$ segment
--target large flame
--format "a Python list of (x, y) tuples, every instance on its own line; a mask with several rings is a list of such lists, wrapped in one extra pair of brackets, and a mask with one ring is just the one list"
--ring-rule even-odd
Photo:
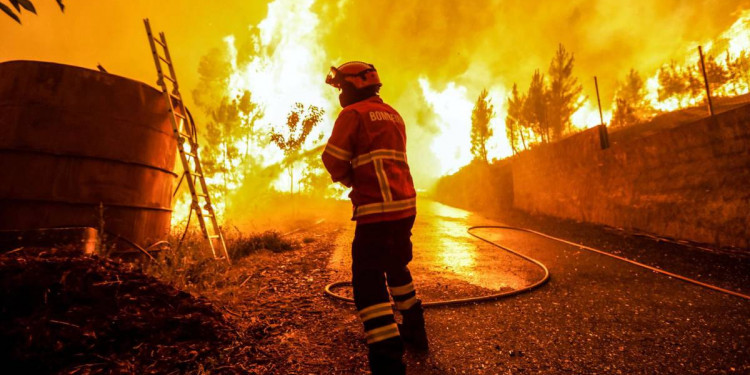
[[(253, 132), (261, 136), (250, 142), (239, 140), (235, 146), (243, 153), (251, 154), (262, 167), (280, 163), (285, 155), (281, 150), (269, 142), (266, 136), (272, 131), (288, 133), (284, 125), (290, 110), (297, 102), (316, 106), (325, 110), (322, 125), (307, 140), (303, 148), (310, 149), (329, 131), (333, 121), (335, 97), (335, 91), (321, 84), (321, 74), (330, 63), (324, 50), (320, 48), (319, 32), (320, 18), (311, 10), (314, 0), (277, 0), (268, 4), (268, 15), (255, 27), (251, 27), (246, 34), (238, 36), (231, 35), (224, 38), (226, 52), (231, 70), (222, 94), (230, 98), (241, 96), (243, 92), (250, 91), (254, 102), (262, 109), (262, 116), (256, 120)], [(279, 191), (288, 192), (294, 188), (289, 173), (278, 173), (269, 186)], [(173, 224), (184, 222), (190, 196), (182, 196), (176, 204)], [(232, 199), (246, 199), (229, 194), (215, 198), (217, 211), (222, 214), (233, 204)], [(232, 161), (222, 160), (237, 169), (239, 180), (244, 182), (244, 166)], [(219, 186), (223, 183), (220, 174), (207, 179), (210, 185)], [(229, 184), (228, 188), (230, 193), (241, 188), (238, 184)], [(295, 165), (291, 167), (298, 176), (301, 172), (301, 166)], [(212, 195), (220, 195), (220, 190), (214, 188)], [(247, 42), (252, 44), (249, 49), (242, 49)], [(247, 113), (239, 114), (246, 117), (251, 115)]]
[[(744, 10), (736, 21), (726, 30), (714, 39), (707, 39), (692, 42), (685, 46), (680, 54), (673, 56), (671, 64), (678, 62), (681, 68), (690, 67), (699, 67), (699, 59), (698, 46), (702, 46), (705, 59), (713, 59), (720, 66), (727, 70), (728, 66), (726, 58), (735, 58), (742, 54), (750, 54), (750, 10)], [(672, 97), (661, 101), (658, 94), (660, 87), (657, 71), (647, 79), (646, 85), (648, 90), (647, 97), (652, 107), (660, 111), (673, 111), (678, 109), (702, 104), (705, 100), (705, 93), (680, 99)], [(732, 80), (711, 92), (712, 96), (727, 96), (745, 94), (750, 91), (750, 87), (747, 81), (741, 80)], [(669, 63), (665, 63), (662, 67), (666, 67)], [(701, 83), (703, 83), (703, 77), (700, 77)]]
[[(330, 64), (324, 50), (318, 47), (320, 43), (318, 29), (320, 22), (318, 16), (311, 10), (314, 0), (278, 0), (268, 4), (268, 16), (258, 25), (259, 35), (253, 38), (255, 55), (249, 58), (238, 56), (234, 35), (225, 39), (229, 51), (233, 71), (229, 78), (228, 93), (230, 97), (239, 95), (247, 89), (253, 94), (253, 98), (263, 109), (264, 115), (258, 122), (262, 128), (258, 131), (269, 131), (275, 126), (280, 132), (285, 130), (279, 126), (284, 124), (290, 109), (296, 102), (314, 105), (325, 110), (324, 124), (331, 124), (334, 111), (333, 99), (334, 92), (321, 84), (321, 73)], [(282, 152), (272, 145), (255, 143), (253, 153), (264, 159), (266, 163), (278, 163), (282, 156)], [(284, 174), (275, 183), (276, 188), (284, 191), (289, 189), (288, 175)], [(237, 61), (247, 61), (240, 66)], [(311, 147), (314, 143), (308, 142), (306, 146)], [(318, 138), (313, 136), (310, 140)]]
[[(434, 121), (438, 129), (432, 141), (430, 149), (434, 157), (438, 162), (441, 175), (453, 173), (473, 160), (471, 150), (472, 111), (477, 98), (470, 95), (470, 90), (465, 86), (450, 82), (440, 91), (433, 89), (432, 85), (427, 78), (421, 77), (418, 81), (426, 103), (434, 114)], [(489, 97), (494, 107), (494, 115), (490, 122), (490, 126), (494, 129), (493, 135), (488, 142), (488, 159), (498, 159), (512, 155), (512, 151), (504, 131), (504, 122), (505, 112), (504, 105), (505, 91), (499, 88), (489, 89)], [(472, 90), (472, 94), (479, 95)]]
[[(398, 110), (407, 121), (410, 162), (417, 187), (425, 190), (440, 176), (452, 173), (471, 162), (471, 113), (480, 91), (487, 89), (495, 109), (495, 117), (490, 121), (495, 133), (488, 143), (489, 159), (500, 159), (513, 154), (505, 132), (506, 100), (513, 82), (518, 82), (521, 89), (525, 88), (534, 69), (545, 70), (556, 44), (546, 40), (547, 35), (528, 35), (526, 44), (510, 43), (497, 34), (498, 19), (523, 28), (509, 15), (491, 14), (475, 20), (475, 7), (452, 7), (449, 2), (439, 2), (419, 17), (423, 20), (450, 19), (454, 24), (450, 30), (430, 22), (415, 26), (412, 14), (418, 14), (414, 4), (407, 4), (397, 13), (384, 13), (386, 8), (347, 1), (321, 3), (314, 0), (275, 0), (268, 4), (266, 17), (247, 31), (226, 36), (224, 49), (231, 67), (221, 94), (231, 98), (250, 90), (253, 99), (264, 111), (254, 131), (262, 136), (274, 129), (282, 131), (288, 112), (294, 103), (313, 105), (325, 110), (323, 121), (302, 148), (308, 151), (320, 146), (330, 132), (339, 109), (336, 91), (322, 83), (328, 66), (351, 60), (363, 60), (376, 64), (384, 82), (382, 96)], [(676, 54), (664, 52), (657, 58), (644, 59), (632, 51), (622, 57), (630, 62), (615, 64), (617, 56), (607, 56), (607, 60), (590, 57), (597, 47), (569, 41), (568, 50), (575, 54), (577, 66), (574, 74), (583, 86), (586, 100), (571, 117), (573, 131), (598, 125), (602, 122), (593, 88), (593, 74), (603, 71), (609, 75), (600, 77), (603, 123), (609, 123), (612, 118), (614, 83), (632, 66), (644, 67), (636, 62), (640, 59), (654, 62), (640, 73), (644, 75), (648, 101), (655, 110), (664, 111), (701, 103), (702, 97), (659, 100), (658, 70), (661, 64), (674, 60), (686, 65), (696, 63), (696, 46), (702, 44), (706, 53), (714, 57), (725, 52), (737, 56), (750, 47), (748, 28), (750, 12), (744, 11), (734, 23), (716, 36), (708, 35), (704, 41), (674, 41)], [(283, 160), (283, 153), (261, 136), (256, 142), (237, 144), (238, 148), (251, 154), (264, 166), (277, 165)], [(280, 169), (269, 186), (279, 191), (291, 190), (289, 174)], [(745, 93), (749, 90), (738, 82), (721, 90), (717, 95)], [(686, 19), (679, 27), (672, 25), (668, 35), (677, 35), (690, 20)], [(606, 27), (613, 33), (625, 25), (616, 23)], [(660, 52), (659, 46), (649, 46), (647, 53), (654, 54)], [(308, 165), (298, 164), (293, 167), (298, 175)], [(368, 20), (383, 20), (387, 14), (389, 23), (373, 23)], [(222, 197), (228, 206), (232, 204), (231, 196)], [(230, 191), (240, 189), (241, 184), (229, 186)], [(449, 18), (446, 13), (435, 19), (442, 12), (455, 12)], [(498, 42), (498, 49), (488, 48)]]

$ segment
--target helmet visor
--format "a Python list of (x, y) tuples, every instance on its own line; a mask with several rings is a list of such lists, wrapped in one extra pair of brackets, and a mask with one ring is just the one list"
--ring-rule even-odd
[(341, 88), (341, 77), (340, 73), (336, 68), (332, 66), (326, 78), (325, 83), (332, 86), (337, 88)]

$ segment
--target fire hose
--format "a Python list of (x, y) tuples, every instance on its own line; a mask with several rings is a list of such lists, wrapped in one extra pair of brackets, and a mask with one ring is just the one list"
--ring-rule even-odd
[[(709, 284), (684, 276), (667, 271), (598, 249), (569, 241), (529, 229), (510, 226), (484, 225), (482, 226), (473, 226), (467, 229), (468, 234), (478, 239), (528, 261), (540, 268), (544, 275), (536, 281), (524, 287), (508, 291), (473, 297), (434, 301), (425, 301), (421, 304), (425, 307), (434, 307), (493, 301), (531, 291), (545, 284), (550, 279), (550, 273), (547, 267), (539, 261), (524, 254), (474, 233), (475, 229), (498, 229), (518, 231), (528, 233), (558, 242), (573, 246), (622, 261), (692, 284), (719, 292), (750, 300), (750, 295), (744, 294)], [(337, 294), (332, 290), (351, 285), (350, 281), (339, 281), (326, 285), (324, 292), (331, 298), (349, 303), (355, 302), (352, 298)]]

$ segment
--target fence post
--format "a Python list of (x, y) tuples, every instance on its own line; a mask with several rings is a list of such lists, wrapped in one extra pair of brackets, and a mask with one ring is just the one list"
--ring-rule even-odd
[(702, 46), (698, 46), (701, 67), (704, 80), (706, 93), (707, 97), (707, 101), (709, 113), (710, 117), (714, 115), (714, 111), (712, 101), (710, 90), (709, 83), (705, 66), (704, 57), (702, 49)]
[(598, 81), (596, 76), (594, 76), (595, 85), (597, 97), (598, 106), (600, 118), (600, 124), (598, 127), (599, 131), (600, 143), (602, 151), (603, 150), (610, 148), (607, 129), (605, 124), (603, 120), (603, 116), (602, 111), (600, 98), (598, 85)]

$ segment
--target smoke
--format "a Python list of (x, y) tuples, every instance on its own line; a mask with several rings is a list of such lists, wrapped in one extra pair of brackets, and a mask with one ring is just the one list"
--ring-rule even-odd
[[(438, 176), (452, 172), (470, 160), (468, 138), (471, 124), (467, 107), (473, 104), (482, 89), (488, 88), (498, 113), (492, 123), (498, 130), (504, 128), (505, 100), (514, 81), (524, 91), (535, 68), (545, 72), (559, 42), (575, 55), (574, 75), (578, 77), (588, 98), (584, 112), (577, 116), (584, 121), (596, 121), (593, 76), (598, 76), (604, 109), (609, 112), (617, 83), (632, 67), (649, 77), (664, 63), (683, 56), (699, 42), (712, 40), (736, 20), (741, 10), (750, 7), (750, 1), (717, 1), (643, 0), (625, 2), (613, 0), (583, 1), (483, 1), (461, 2), (442, 0), (427, 2), (397, 2), (377, 0), (365, 2), (352, 1), (324, 2), (316, 5), (316, 12), (321, 16), (324, 48), (334, 64), (356, 59), (374, 63), (384, 83), (381, 95), (401, 112), (409, 126), (409, 153), (415, 180), (422, 189), (430, 186)], [(490, 157), (504, 157), (511, 153), (504, 131), (500, 130), (490, 142)]]
[[(483, 1), (459, 2), (444, 0), (425, 2), (396, 2), (377, 0), (368, 2), (342, 1), (337, 8), (320, 6), (321, 19), (334, 21), (326, 24), (325, 46), (330, 57), (343, 60), (355, 58), (372, 61), (381, 68), (388, 84), (384, 89), (385, 94), (399, 94), (415, 86), (415, 77), (427, 76), (439, 86), (454, 81), (473, 86), (479, 84), (490, 86), (496, 81), (508, 88), (513, 82), (525, 83), (535, 68), (546, 70), (549, 60), (560, 42), (576, 54), (579, 73), (613, 78), (623, 76), (631, 67), (641, 71), (653, 70), (695, 41), (711, 40), (736, 20), (740, 10), (748, 8), (749, 1), (686, 1), (674, 0), (651, 1), (641, 0), (625, 2), (614, 0), (584, 1)], [(489, 74), (483, 77), (472, 74), (478, 72)]]
[[(368, 2), (345, 1), (329, 2), (276, 0), (268, 4), (266, 17), (247, 31), (235, 33), (225, 39), (226, 45), (219, 58), (204, 59), (203, 71), (219, 71), (223, 76), (203, 80), (205, 92), (194, 94), (196, 98), (233, 94), (249, 89), (266, 113), (258, 124), (263, 132), (282, 122), (290, 103), (298, 101), (326, 108), (326, 119), (319, 130), (328, 135), (338, 109), (334, 90), (322, 84), (326, 66), (359, 59), (375, 64), (384, 83), (381, 95), (400, 111), (408, 126), (410, 164), (418, 188), (427, 189), (441, 176), (453, 172), (471, 161), (470, 147), (471, 109), (480, 90), (488, 89), (497, 113), (491, 123), (497, 131), (489, 143), (489, 157), (505, 157), (511, 153), (504, 131), (505, 99), (513, 82), (524, 90), (534, 69), (546, 71), (551, 57), (560, 42), (576, 56), (574, 75), (579, 78), (589, 99), (595, 98), (592, 77), (598, 75), (605, 111), (610, 108), (616, 82), (632, 68), (650, 75), (668, 60), (684, 56), (686, 49), (697, 41), (712, 40), (736, 20), (740, 10), (748, 6), (748, 1), (711, 2), (639, 1), (626, 4), (614, 0), (558, 2), (496, 1), (466, 2), (438, 1), (429, 3), (376, 1)], [(255, 150), (261, 159), (279, 162), (279, 152), (259, 144)], [(254, 196), (265, 185), (254, 183), (241, 187), (239, 196)], [(578, 117), (587, 121), (595, 111), (591, 99)], [(281, 190), (289, 184), (281, 178), (270, 184)], [(320, 145), (310, 142), (308, 149)], [(233, 206), (243, 201), (235, 198)]]

